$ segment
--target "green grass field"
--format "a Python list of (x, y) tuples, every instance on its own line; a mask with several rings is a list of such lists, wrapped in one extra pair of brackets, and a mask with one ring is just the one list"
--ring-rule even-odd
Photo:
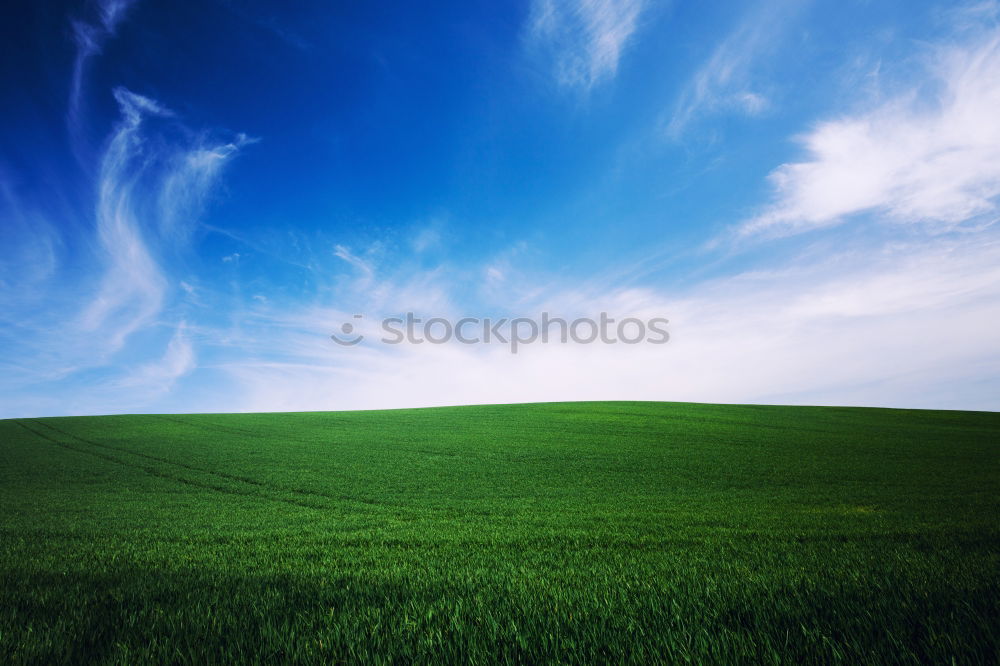
[(567, 403), (368, 412), (55, 418), (0, 420), (0, 663), (422, 662), (920, 662), (997, 663), (1000, 651), (1000, 413), (640, 403)]

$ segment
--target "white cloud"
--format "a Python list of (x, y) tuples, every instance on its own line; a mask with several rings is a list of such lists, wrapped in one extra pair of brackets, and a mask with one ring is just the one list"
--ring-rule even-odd
[(141, 404), (167, 393), (172, 389), (177, 380), (191, 372), (196, 366), (196, 358), (194, 349), (188, 336), (186, 322), (181, 322), (176, 328), (161, 357), (155, 360), (141, 365), (132, 372), (112, 384), (109, 388), (116, 389), (128, 389), (131, 394), (128, 399), (132, 402)]
[(551, 62), (557, 82), (563, 86), (587, 89), (615, 76), (623, 50), (638, 27), (638, 19), (643, 8), (644, 0), (533, 0), (527, 30), (528, 45), (538, 50)]
[[(570, 317), (608, 312), (613, 316), (668, 317), (672, 339), (667, 345), (526, 345), (513, 356), (505, 345), (385, 345), (378, 342), (377, 304), (352, 303), (369, 315), (358, 330), (370, 339), (358, 347), (338, 347), (325, 338), (343, 323), (355, 321), (349, 311), (318, 307), (268, 313), (270, 324), (245, 334), (254, 351), (219, 366), (230, 375), (234, 393), (227, 410), (318, 410), (563, 400), (620, 399), (836, 404), (997, 409), (1000, 404), (1000, 352), (991, 323), (1000, 320), (1000, 239), (990, 232), (923, 243), (847, 249), (820, 262), (806, 257), (766, 271), (749, 272), (698, 285), (680, 294), (649, 288), (591, 288), (569, 285), (537, 295), (534, 301), (508, 302), (509, 310), (533, 317), (543, 310)], [(454, 276), (442, 271), (432, 280), (448, 301), (421, 311), (425, 316), (466, 314), (447, 297), (454, 292)]]
[(692, 123), (704, 116), (725, 111), (735, 111), (752, 116), (765, 112), (772, 104), (761, 88), (766, 85), (754, 71), (763, 57), (771, 53), (779, 42), (780, 31), (803, 3), (784, 0), (765, 0), (757, 5), (752, 13), (741, 21), (738, 27), (715, 48), (711, 55), (701, 66), (681, 93), (666, 126), (668, 137), (679, 139)]
[(939, 231), (979, 218), (988, 223), (996, 219), (996, 200), (1000, 192), (1000, 30), (995, 29), (959, 45), (939, 46), (926, 52), (926, 78), (913, 83), (910, 89), (866, 111), (823, 122), (799, 139), (809, 155), (805, 161), (781, 165), (770, 176), (776, 194), (773, 204), (740, 228), (742, 235), (763, 232), (786, 234), (839, 223), (852, 214), (874, 212), (884, 220), (910, 224), (921, 223)]

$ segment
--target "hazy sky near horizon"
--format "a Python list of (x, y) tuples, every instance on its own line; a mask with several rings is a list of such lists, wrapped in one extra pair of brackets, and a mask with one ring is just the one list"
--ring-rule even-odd
[[(754, 1), (530, 0), (525, 2), (381, 3), (93, 0), (5, 4), (0, 32), (0, 417), (131, 412), (329, 410), (475, 403), (622, 399), (1000, 410), (1000, 2), (761, 0)], [(371, 328), (380, 318), (413, 312), (422, 317), (537, 317), (544, 311), (560, 317), (667, 317), (671, 338), (668, 344), (531, 344), (512, 354), (504, 344), (381, 344)], [(367, 337), (349, 348), (329, 339), (346, 321)]]

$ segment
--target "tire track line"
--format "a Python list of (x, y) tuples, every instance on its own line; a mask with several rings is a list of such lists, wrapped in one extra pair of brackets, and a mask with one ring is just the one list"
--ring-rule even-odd
[(330, 508), (291, 499), (278, 497), (252, 492), (241, 492), (235, 489), (200, 482), (167, 473), (155, 468), (126, 462), (114, 456), (74, 446), (65, 442), (61, 442), (40, 431), (27, 426), (20, 420), (13, 420), (20, 426), (34, 435), (59, 447), (108, 461), (130, 469), (135, 469), (156, 477), (167, 479), (179, 483), (230, 495), (273, 501), (316, 510), (325, 510)]
[(48, 423), (33, 419), (32, 423), (36, 426), (42, 426), (59, 434), (93, 446), (143, 458), (167, 464), (229, 480), (241, 482), (272, 490), (283, 491), (287, 489), (277, 488), (251, 478), (243, 477), (180, 462), (161, 457), (103, 443), (94, 441), (55, 427)]
[(262, 437), (262, 434), (254, 431), (213, 424), (198, 424), (161, 414), (156, 414), (151, 416), (157, 419), (166, 421), (213, 432), (223, 432), (240, 435), (255, 437)]
[(220, 432), (262, 439), (267, 439), (279, 436), (282, 440), (312, 446), (318, 442), (289, 435), (285, 432), (266, 432), (250, 430), (211, 423), (200, 423), (161, 414), (152, 414), (147, 416), (207, 432)]
[[(222, 476), (260, 485), (281, 492), (288, 492), (306, 495), (317, 496), (341, 502), (353, 502), (373, 506), (389, 506), (400, 509), (408, 509), (404, 504), (394, 504), (344, 495), (336, 495), (316, 490), (299, 489), (270, 484), (221, 472), (216, 473)], [(159, 419), (207, 432), (222, 432), (265, 439), (274, 436), (281, 437), (286, 440), (311, 445), (316, 443), (311, 441), (287, 436), (282, 434), (269, 434), (210, 424), (202, 424), (162, 415), (149, 415)], [(64, 433), (74, 437), (71, 433)], [(209, 473), (214, 473), (209, 470), (205, 469)]]
[[(310, 490), (287, 487), (271, 484), (247, 477), (196, 466), (161, 457), (103, 443), (94, 441), (56, 427), (48, 423), (36, 419), (31, 422), (36, 426), (43, 426), (61, 435), (75, 439), (86, 444), (139, 457), (232, 481), (245, 483), (259, 488), (277, 493), (288, 493), (310, 497), (316, 497), (336, 502), (355, 503), (378, 507), (393, 506), (371, 500)], [(326, 508), (304, 503), (299, 505), (315, 508)], [(406, 509), (403, 505), (395, 508)], [(185, 424), (178, 420), (175, 422)]]

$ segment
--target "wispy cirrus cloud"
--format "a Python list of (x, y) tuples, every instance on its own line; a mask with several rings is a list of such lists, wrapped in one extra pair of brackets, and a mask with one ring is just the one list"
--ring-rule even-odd
[(562, 86), (587, 90), (600, 83), (615, 76), (622, 53), (638, 27), (638, 19), (644, 7), (644, 0), (575, 0), (564, 2), (556, 0), (534, 0), (531, 6), (526, 35), (531, 48), (538, 51), (551, 65), (556, 81)]
[[(241, 134), (229, 141), (214, 141), (181, 127), (178, 117), (157, 101), (124, 88), (114, 89), (120, 117), (107, 139), (96, 170), (92, 236), (61, 236), (43, 219), (19, 202), (6, 179), (0, 180), (0, 203), (25, 232), (18, 235), (18, 247), (4, 253), (0, 281), (17, 280), (4, 290), (3, 342), (8, 346), (0, 392), (15, 396), (23, 385), (50, 386), (54, 395), (71, 389), (75, 382), (84, 381), (95, 404), (119, 405), (118, 409), (135, 409), (166, 394), (175, 381), (194, 369), (197, 356), (189, 328), (168, 310), (190, 294), (177, 277), (177, 254), (187, 246), (187, 232), (197, 222), (207, 197), (227, 163), (251, 140)], [(138, 348), (128, 342), (141, 331), (144, 337)], [(85, 410), (90, 402), (74, 394), (75, 403)], [(174, 330), (169, 340), (163, 340), (163, 329)], [(37, 302), (46, 302), (51, 307), (38, 311)], [(32, 358), (31, 368), (18, 359)], [(51, 276), (63, 281), (58, 287)]]
[(996, 113), (1000, 106), (1000, 31), (994, 22), (988, 31), (963, 32), (960, 41), (926, 47), (923, 76), (905, 86), (905, 91), (862, 111), (821, 122), (798, 139), (808, 156), (804, 161), (784, 164), (769, 175), (775, 192), (772, 204), (737, 230), (742, 236), (762, 233), (785, 235), (840, 223), (852, 215), (869, 212), (888, 222), (927, 225), (938, 231), (976, 220), (990, 224), (997, 218), (997, 199), (1000, 195), (1000, 122)]
[(703, 117), (722, 112), (735, 112), (753, 116), (766, 111), (772, 103), (765, 91), (770, 86), (754, 72), (761, 60), (773, 53), (779, 43), (782, 29), (800, 11), (804, 3), (785, 0), (764, 0), (755, 5), (753, 9), (725, 39), (717, 45), (707, 60), (701, 65), (681, 92), (666, 124), (666, 134), (673, 139), (679, 139), (691, 125)]
[(170, 116), (170, 112), (153, 100), (120, 88), (114, 92), (123, 118), (111, 138), (101, 163), (96, 214), (96, 232), (104, 254), (105, 270), (99, 292), (81, 315), (81, 329), (91, 332), (106, 328), (107, 354), (114, 353), (134, 330), (150, 321), (159, 312), (166, 287), (166, 279), (148, 247), (136, 210), (140, 175), (144, 168), (142, 122), (148, 116)]
[(151, 247), (163, 245), (159, 241), (185, 235), (198, 218), (206, 195), (216, 180), (223, 165), (251, 140), (241, 134), (232, 141), (211, 145), (199, 144), (179, 146), (149, 140), (154, 133), (145, 131), (145, 125), (151, 120), (172, 118), (174, 113), (156, 101), (123, 88), (114, 91), (122, 116), (109, 141), (100, 165), (96, 214), (96, 232), (102, 251), (104, 271), (98, 292), (81, 314), (80, 326), (83, 331), (101, 331), (105, 356), (115, 353), (134, 331), (152, 322), (162, 307), (169, 283), (160, 258)]
[(81, 119), (81, 106), (85, 86), (84, 82), (88, 61), (94, 56), (100, 53), (106, 41), (114, 36), (120, 23), (124, 20), (128, 10), (137, 0), (100, 0), (95, 3), (97, 17), (93, 20), (73, 20), (71, 24), (76, 48), (76, 52), (71, 73), (67, 117), (72, 135), (79, 134)]

